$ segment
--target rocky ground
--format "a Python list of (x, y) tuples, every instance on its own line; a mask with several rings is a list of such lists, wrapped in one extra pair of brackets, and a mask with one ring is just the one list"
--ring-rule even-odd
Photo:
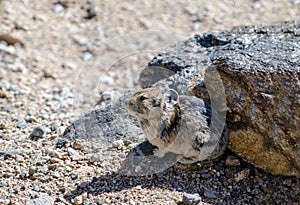
[[(125, 156), (134, 146), (134, 142), (118, 143), (113, 145), (108, 155), (103, 154), (102, 162), (92, 160), (90, 155), (84, 151), (80, 145), (74, 147), (60, 148), (55, 147), (55, 140), (72, 121), (89, 110), (102, 105), (109, 99), (114, 98), (124, 89), (137, 89), (136, 82), (140, 71), (157, 52), (175, 42), (209, 30), (228, 29), (234, 26), (254, 24), (272, 24), (280, 21), (299, 19), (300, 13), (300, 4), (299, 0), (239, 1), (143, 1), (84, 1), (66, 0), (54, 1), (2, 0), (0, 6), (1, 23), (0, 40), (0, 198), (0, 204), (152, 204), (180, 204), (200, 200), (202, 204), (299, 204), (299, 179), (289, 177), (271, 176), (256, 169), (228, 153), (221, 159), (214, 163), (190, 168), (177, 164), (159, 175), (139, 177), (121, 176), (116, 172)], [(9, 34), (13, 39), (1, 34)]]

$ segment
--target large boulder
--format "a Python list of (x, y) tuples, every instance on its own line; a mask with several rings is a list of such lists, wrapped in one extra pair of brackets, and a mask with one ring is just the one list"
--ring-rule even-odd
[[(246, 161), (270, 173), (291, 176), (300, 176), (300, 79), (300, 22), (286, 22), (281, 24), (270, 26), (251, 26), (234, 28), (230, 31), (217, 31), (196, 35), (184, 42), (180, 42), (155, 56), (141, 74), (140, 83), (142, 87), (147, 87), (160, 80), (166, 82), (180, 93), (189, 94), (193, 93), (199, 97), (211, 102), (211, 95), (223, 97), (224, 89), (227, 106), (226, 124), (228, 128), (229, 142), (229, 148)], [(220, 78), (222, 83), (220, 88)]]

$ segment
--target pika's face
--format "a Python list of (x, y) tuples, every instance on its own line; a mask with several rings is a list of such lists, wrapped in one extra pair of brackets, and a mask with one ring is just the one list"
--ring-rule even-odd
[(135, 93), (126, 100), (125, 104), (130, 113), (134, 115), (140, 119), (146, 119), (151, 121), (159, 120), (163, 115), (167, 115), (167, 117), (171, 117), (176, 111), (177, 112), (178, 107), (179, 99), (178, 95), (176, 91), (171, 89), (163, 90), (159, 88), (148, 88)]
[(155, 108), (160, 108), (161, 100), (161, 92), (159, 89), (155, 88), (149, 88), (137, 92), (135, 93), (131, 96), (125, 101), (125, 105), (129, 112), (139, 118), (149, 118), (150, 116), (150, 112), (153, 112)]

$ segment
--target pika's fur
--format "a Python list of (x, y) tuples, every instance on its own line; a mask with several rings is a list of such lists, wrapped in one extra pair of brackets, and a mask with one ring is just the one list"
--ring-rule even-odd
[(220, 141), (219, 137), (210, 132), (210, 124), (211, 110), (202, 100), (193, 96), (187, 96), (179, 95), (175, 90), (164, 88), (148, 88), (143, 90), (136, 92), (125, 101), (125, 105), (130, 113), (136, 116), (149, 142), (158, 147), (158, 149), (154, 154), (162, 158), (166, 152), (172, 152), (178, 155), (178, 161), (185, 164), (188, 164), (196, 162), (219, 157), (223, 152), (226, 146), (224, 142)]

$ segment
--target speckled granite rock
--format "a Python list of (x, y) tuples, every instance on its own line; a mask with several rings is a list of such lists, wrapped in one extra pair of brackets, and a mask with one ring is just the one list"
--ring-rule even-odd
[[(220, 88), (212, 76), (218, 75), (222, 79), (228, 108), (226, 122), (229, 129), (229, 148), (247, 161), (269, 173), (293, 176), (300, 176), (300, 81), (300, 22), (286, 22), (272, 26), (257, 26), (239, 27), (229, 31), (216, 31), (197, 35), (186, 41), (178, 43), (159, 54), (150, 61), (148, 66), (142, 73), (140, 81), (141, 86), (146, 87), (155, 82), (146, 79), (164, 80), (181, 93), (193, 93), (199, 97), (210, 100), (207, 90), (218, 94)], [(162, 71), (165, 69), (173, 71), (173, 75)], [(152, 66), (156, 68), (155, 72), (150, 72)], [(161, 73), (156, 69), (161, 66)]]

